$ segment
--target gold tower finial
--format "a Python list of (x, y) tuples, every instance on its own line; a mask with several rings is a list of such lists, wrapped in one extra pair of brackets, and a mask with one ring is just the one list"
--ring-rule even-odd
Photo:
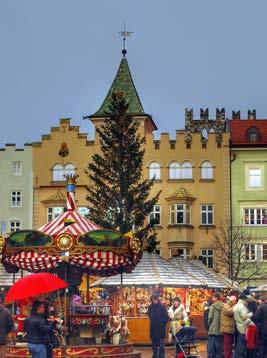
[(66, 174), (64, 175), (67, 181), (67, 184), (76, 184), (76, 180), (79, 176), (80, 175), (72, 174)]

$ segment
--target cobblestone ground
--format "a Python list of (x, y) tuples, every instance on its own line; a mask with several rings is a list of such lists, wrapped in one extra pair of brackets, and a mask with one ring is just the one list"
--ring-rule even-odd
[[(152, 356), (152, 351), (150, 347), (136, 347), (135, 349), (142, 352), (142, 358), (151, 358)], [(206, 342), (199, 342), (198, 345), (199, 352), (199, 356), (202, 358), (207, 358), (206, 349)], [(165, 358), (174, 358), (174, 348), (172, 347), (166, 347), (166, 351)]]

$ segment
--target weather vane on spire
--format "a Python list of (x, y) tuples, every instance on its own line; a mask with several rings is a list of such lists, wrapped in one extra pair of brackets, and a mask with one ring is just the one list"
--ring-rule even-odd
[(120, 32), (119, 32), (122, 37), (123, 35), (123, 48), (122, 52), (123, 56), (125, 56), (127, 52), (126, 48), (125, 47), (126, 37), (130, 37), (133, 33), (133, 32), (126, 31), (125, 23), (125, 19), (124, 21), (124, 30)]

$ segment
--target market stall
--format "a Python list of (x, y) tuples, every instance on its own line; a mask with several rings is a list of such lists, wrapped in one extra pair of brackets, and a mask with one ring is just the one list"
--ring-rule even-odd
[(152, 293), (158, 293), (163, 304), (168, 308), (171, 304), (173, 299), (178, 296), (181, 300), (190, 316), (190, 318), (197, 327), (199, 336), (206, 337), (206, 332), (203, 326), (203, 312), (204, 304), (211, 296), (214, 291), (220, 291), (225, 294), (234, 287), (226, 280), (222, 279), (205, 266), (191, 266), (190, 261), (183, 260), (175, 264), (162, 258), (154, 253), (144, 252), (142, 258), (133, 271), (122, 275), (122, 281), (120, 275), (107, 278), (101, 279), (92, 284), (92, 288), (101, 287), (106, 289), (106, 294), (109, 298), (109, 302), (115, 310), (122, 311), (127, 317), (131, 334), (129, 339), (135, 343), (149, 343), (149, 323), (147, 315), (147, 310), (150, 303), (150, 297)]
[[(142, 248), (138, 239), (131, 235), (123, 235), (118, 231), (102, 229), (78, 213), (75, 209), (75, 185), (76, 175), (67, 175), (67, 211), (37, 230), (22, 230), (14, 233), (5, 239), (0, 239), (0, 254), (2, 254), (2, 263), (7, 273), (15, 273), (22, 269), (33, 273), (48, 271), (68, 282), (68, 288), (61, 292), (60, 296), (63, 303), (59, 305), (63, 308), (64, 333), (66, 346), (58, 350), (59, 356), (70, 356), (97, 355), (101, 357), (102, 351), (111, 356), (116, 353), (116, 348), (101, 347), (97, 346), (93, 350), (92, 346), (101, 343), (101, 333), (113, 312), (109, 305), (101, 300), (91, 304), (90, 300), (89, 283), (90, 276), (108, 276), (130, 272), (139, 261), (142, 254)], [(26, 356), (24, 350), (12, 345), (7, 356)], [(131, 353), (131, 357), (135, 357), (131, 345), (118, 345), (118, 350), (122, 353)], [(82, 295), (79, 290), (84, 276), (86, 281), (86, 292)]]

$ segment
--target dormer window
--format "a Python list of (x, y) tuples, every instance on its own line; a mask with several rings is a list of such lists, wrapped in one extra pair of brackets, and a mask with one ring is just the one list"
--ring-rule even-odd
[(253, 127), (250, 127), (247, 131), (247, 141), (250, 142), (258, 142), (260, 138), (259, 132), (258, 127), (257, 129), (254, 125)]

